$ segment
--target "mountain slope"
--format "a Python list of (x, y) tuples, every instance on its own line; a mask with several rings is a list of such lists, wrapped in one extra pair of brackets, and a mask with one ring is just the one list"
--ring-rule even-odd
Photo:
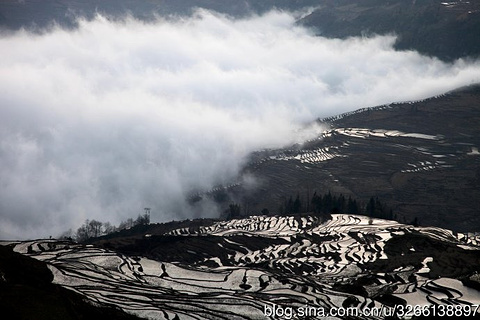
[[(400, 221), (410, 222), (417, 218), (421, 224), (445, 227), (458, 231), (475, 231), (479, 229), (478, 210), (480, 206), (480, 135), (480, 86), (473, 86), (421, 101), (392, 104), (358, 111), (322, 120), (329, 128), (318, 139), (285, 149), (260, 151), (252, 155), (250, 164), (245, 167), (244, 174), (257, 183), (253, 186), (237, 185), (221, 190), (225, 205), (233, 201), (238, 202), (251, 213), (258, 213), (265, 208), (272, 212), (279, 212), (279, 207), (291, 196), (299, 195), (306, 211), (314, 192), (321, 194), (330, 192), (361, 200), (365, 206), (371, 197), (377, 197), (391, 208)], [(202, 196), (216, 197), (215, 193)]]
[[(318, 216), (304, 215), (300, 216), (277, 217), (255, 216), (238, 220), (222, 221), (194, 230), (187, 227), (156, 235), (149, 235), (142, 239), (116, 243), (116, 252), (90, 245), (86, 246), (55, 240), (41, 240), (17, 243), (14, 250), (47, 263), (54, 276), (54, 282), (83, 295), (90, 301), (100, 305), (113, 305), (137, 316), (156, 319), (255, 319), (276, 318), (271, 313), (274, 308), (304, 314), (307, 309), (316, 312), (336, 312), (343, 307), (355, 307), (358, 313), (352, 319), (382, 319), (383, 315), (374, 316), (360, 313), (382, 310), (382, 315), (401, 312), (395, 305), (430, 305), (434, 308), (449, 305), (473, 314), (480, 301), (480, 292), (473, 288), (479, 285), (476, 273), (480, 267), (480, 251), (477, 240), (439, 228), (416, 228), (391, 221), (348, 215), (333, 215), (330, 221)], [(117, 252), (129, 252), (128, 256)]]
[(0, 245), (0, 306), (3, 315), (7, 315), (9, 319), (35, 319), (39, 320), (46, 319), (51, 320), (56, 319), (60, 320), (99, 319), (127, 319), (131, 320), (138, 319), (115, 308), (96, 306), (84, 301), (84, 297), (57, 284), (51, 284), (54, 277), (45, 263), (12, 251), (9, 246)]
[(303, 24), (316, 28), (319, 34), (328, 37), (338, 37), (342, 38), (356, 36), (393, 33), (400, 36), (395, 46), (398, 50), (416, 50), (423, 54), (449, 61), (466, 56), (478, 57), (480, 50), (480, 44), (477, 40), (480, 32), (480, 3), (476, 1), (461, 1), (449, 2), (438, 0), (414, 0), (410, 1), (398, 0), (389, 1), (373, 0), (354, 1), (350, 0), (343, 0), (339, 1), (323, 1), (321, 7), (302, 20)]

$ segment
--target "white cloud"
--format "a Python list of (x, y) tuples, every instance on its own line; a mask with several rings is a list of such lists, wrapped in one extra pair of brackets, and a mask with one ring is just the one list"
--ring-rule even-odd
[(263, 16), (237, 20), (200, 10), (193, 17), (145, 23), (128, 18), (121, 22), (112, 22), (100, 16), (92, 21), (82, 21), (76, 30), (53, 29), (40, 35), (23, 31), (0, 37), (0, 198), (0, 237), (35, 237), (56, 234), (71, 227), (76, 228), (87, 218), (115, 223), (140, 213), (144, 206), (152, 207), (152, 219), (158, 221), (217, 214), (211, 207), (201, 212), (192, 212), (184, 203), (185, 194), (194, 188), (208, 188), (214, 184), (228, 182), (235, 177), (246, 155), (259, 148), (280, 146), (297, 141), (300, 133), (302, 139), (316, 132), (316, 127), (306, 131), (298, 130), (316, 118), (389, 102), (423, 98), (480, 80), (479, 63), (459, 61), (449, 64), (411, 52), (396, 52), (391, 48), (395, 40), (392, 36), (338, 40), (315, 37), (306, 29), (295, 25), (293, 16), (287, 13), (271, 12)]

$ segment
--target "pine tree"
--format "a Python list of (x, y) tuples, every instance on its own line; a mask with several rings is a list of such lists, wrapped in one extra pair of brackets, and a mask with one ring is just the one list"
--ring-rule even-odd
[(229, 219), (235, 219), (240, 217), (241, 209), (240, 205), (238, 204), (233, 203), (229, 205), (229, 209), (228, 216)]
[(290, 196), (288, 201), (286, 205), (286, 208), (285, 213), (288, 214), (292, 214), (293, 212), (294, 207), (293, 202), (293, 200), (291, 196)]
[(320, 213), (322, 209), (322, 199), (320, 195), (319, 197), (315, 191), (313, 195), (311, 201), (314, 213)]
[(293, 201), (292, 209), (292, 213), (299, 213), (301, 210), (301, 203), (300, 198), (298, 193), (297, 196), (294, 202)]
[(371, 217), (373, 217), (375, 213), (375, 201), (373, 197), (374, 196), (372, 196), (369, 201), (366, 208), (366, 214)]

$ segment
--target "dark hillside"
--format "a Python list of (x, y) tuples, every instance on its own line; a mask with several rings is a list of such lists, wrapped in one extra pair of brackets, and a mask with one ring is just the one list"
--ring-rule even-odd
[(467, 56), (477, 57), (480, 52), (480, 1), (463, 1), (449, 2), (438, 0), (415, 0), (411, 1), (399, 0), (386, 1), (376, 0), (364, 0), (358, 1), (345, 0), (341, 1), (324, 1), (322, 6), (301, 21), (305, 25), (315, 27), (321, 36), (340, 38), (376, 34), (387, 34), (392, 33), (400, 36), (395, 46), (398, 50), (415, 50), (427, 55), (434, 56), (447, 61)]
[(371, 197), (377, 197), (390, 208), (400, 221), (410, 222), (417, 218), (420, 224), (446, 227), (459, 231), (474, 231), (480, 229), (477, 210), (480, 206), (480, 152), (480, 86), (474, 86), (422, 101), (396, 104), (369, 109), (323, 120), (332, 128), (320, 139), (286, 149), (261, 151), (253, 155), (251, 163), (243, 171), (256, 178), (258, 185), (255, 189), (238, 186), (229, 189), (229, 195), (237, 200), (251, 214), (259, 214), (265, 207), (271, 212), (278, 212), (280, 206), (290, 196), (298, 194), (302, 203), (309, 204), (314, 193), (322, 194), (329, 193), (361, 200), (365, 206)]
[(17, 320), (52, 320), (109, 319), (128, 319), (133, 320), (138, 318), (111, 307), (101, 306), (97, 307), (85, 301), (83, 296), (52, 283), (54, 277), (45, 263), (12, 251), (10, 247), (0, 245), (0, 308), (2, 315), (8, 315), (8, 319)]

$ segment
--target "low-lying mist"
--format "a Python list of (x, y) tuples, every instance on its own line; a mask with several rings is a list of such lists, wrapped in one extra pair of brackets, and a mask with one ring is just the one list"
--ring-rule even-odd
[(394, 35), (341, 40), (316, 37), (309, 30), (295, 24), (295, 18), (289, 13), (277, 12), (237, 20), (207, 11), (199, 11), (191, 17), (161, 19), (149, 24), (126, 17), (124, 21), (111, 21), (101, 16), (91, 21), (81, 21), (77, 30), (66, 30), (56, 27), (38, 34), (25, 31), (0, 35), (0, 186), (0, 239), (55, 236), (70, 228), (78, 228), (87, 218), (116, 223), (142, 213), (144, 207), (152, 207), (152, 222), (219, 215), (213, 204), (193, 209), (186, 204), (185, 197), (192, 191), (234, 181), (247, 155), (257, 149), (282, 146), (318, 135), (322, 128), (310, 125), (317, 118), (390, 102), (421, 99), (480, 81), (479, 61), (460, 61), (450, 64), (412, 52), (398, 52), (393, 49)]

